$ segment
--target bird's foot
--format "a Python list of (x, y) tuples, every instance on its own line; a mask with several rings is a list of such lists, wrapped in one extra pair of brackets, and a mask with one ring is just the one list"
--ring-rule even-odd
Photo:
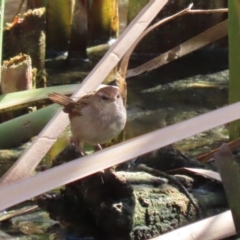
[(97, 146), (98, 150), (102, 150), (102, 148), (100, 144), (97, 144)]
[(70, 143), (71, 141), (71, 145), (72, 144), (76, 147), (77, 151), (79, 151), (83, 157), (84, 156), (88, 154), (84, 151), (84, 147), (82, 143), (78, 140), (77, 140), (73, 137), (72, 136)]

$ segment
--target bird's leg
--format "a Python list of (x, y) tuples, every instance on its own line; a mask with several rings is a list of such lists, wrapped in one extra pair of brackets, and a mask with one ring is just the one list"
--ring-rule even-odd
[(82, 155), (84, 156), (88, 154), (84, 151), (84, 143), (80, 141), (80, 140), (73, 137), (71, 137), (71, 143), (74, 144), (77, 149), (81, 154)]
[(100, 144), (97, 144), (97, 146), (98, 150), (102, 150), (102, 148)]
[[(97, 144), (96, 147), (98, 150), (102, 150), (102, 148), (100, 144)], [(104, 174), (105, 172), (104, 168), (102, 171), (98, 171)], [(104, 181), (102, 177), (101, 178), (102, 184), (104, 184)]]
[(94, 146), (94, 152), (97, 151), (102, 150), (102, 148), (100, 144), (98, 144)]

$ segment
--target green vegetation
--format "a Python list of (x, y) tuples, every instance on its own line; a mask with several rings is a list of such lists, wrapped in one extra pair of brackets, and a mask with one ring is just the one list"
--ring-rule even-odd
[[(228, 16), (229, 22), (228, 24), (229, 28), (229, 103), (234, 103), (240, 101), (240, 66), (239, 68), (240, 60), (240, 1), (238, 0), (230, 0), (232, 1), (228, 1), (229, 11), (229, 18)], [(229, 125), (229, 131), (230, 139), (235, 139), (239, 137), (240, 135), (240, 120), (234, 122)]]

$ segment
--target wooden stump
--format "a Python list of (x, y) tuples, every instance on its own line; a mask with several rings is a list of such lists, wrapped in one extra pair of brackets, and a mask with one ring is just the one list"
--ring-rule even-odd
[(19, 54), (20, 53), (27, 54), (31, 56), (32, 62), (33, 67), (35, 67), (39, 70), (43, 70), (45, 65), (45, 8), (38, 8), (40, 9), (29, 10), (24, 14), (24, 18), (22, 20), (20, 17), (12, 24), (8, 25), (4, 30), (4, 37), (3, 44), (4, 42), (3, 51), (3, 59), (7, 59)]

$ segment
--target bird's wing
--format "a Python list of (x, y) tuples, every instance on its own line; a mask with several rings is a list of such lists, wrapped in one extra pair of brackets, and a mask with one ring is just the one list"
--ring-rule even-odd
[(54, 93), (50, 93), (48, 96), (50, 100), (51, 99), (54, 102), (59, 104), (63, 106), (65, 106), (72, 102), (73, 102), (75, 101), (70, 98), (64, 95), (58, 93), (52, 92)]
[(81, 110), (88, 104), (89, 100), (89, 97), (94, 93), (90, 93), (84, 96), (76, 101), (64, 95), (57, 93), (50, 93), (48, 96), (52, 101), (59, 104), (63, 106), (63, 111), (71, 115), (69, 116), (72, 117), (76, 115), (81, 115)]

